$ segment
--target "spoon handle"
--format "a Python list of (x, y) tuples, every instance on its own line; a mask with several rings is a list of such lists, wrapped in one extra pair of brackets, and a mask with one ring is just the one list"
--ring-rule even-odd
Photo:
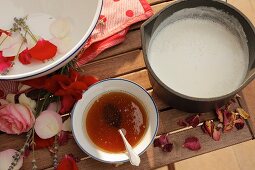
[(122, 138), (125, 145), (126, 149), (128, 153), (130, 162), (132, 165), (139, 166), (140, 162), (140, 156), (139, 158), (138, 154), (135, 153), (132, 147), (126, 139), (121, 129), (118, 130)]

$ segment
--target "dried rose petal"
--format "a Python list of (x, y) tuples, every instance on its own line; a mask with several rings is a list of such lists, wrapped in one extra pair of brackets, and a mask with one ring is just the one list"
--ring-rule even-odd
[(163, 134), (165, 135), (161, 135), (159, 138), (160, 144), (163, 145), (169, 144), (168, 137), (167, 139), (167, 134)]
[(195, 127), (199, 124), (199, 115), (194, 115), (187, 117), (185, 120), (188, 124), (194, 128)]
[(184, 121), (182, 120), (178, 120), (177, 125), (184, 127), (187, 127), (189, 125)]
[(40, 39), (34, 47), (29, 50), (29, 52), (32, 57), (32, 58), (42, 61), (53, 58), (56, 54), (57, 50), (57, 47), (55, 45), (48, 41), (43, 39)]
[(223, 123), (223, 110), (219, 108), (216, 108), (216, 114), (217, 112), (219, 122)]
[(221, 136), (221, 134), (220, 130), (218, 130), (215, 128), (213, 132), (212, 138), (216, 141), (219, 141)]
[[(48, 139), (41, 139), (36, 133), (35, 135), (35, 139), (34, 137), (35, 144), (34, 149), (38, 150), (37, 149), (47, 148), (53, 145), (55, 139), (53, 138), (55, 137), (52, 137)], [(32, 146), (29, 147), (32, 148)]]
[(240, 119), (235, 120), (235, 127), (239, 130), (243, 128), (244, 126), (244, 120), (242, 118), (238, 118)]
[(204, 126), (206, 131), (209, 135), (210, 136), (214, 135), (213, 134), (214, 126), (214, 122), (210, 120), (211, 121), (206, 121), (204, 122)]
[(184, 143), (183, 146), (184, 147), (188, 149), (193, 151), (197, 151), (197, 150), (201, 149), (201, 146), (198, 138), (196, 137), (189, 137), (187, 138), (186, 138)]
[(30, 54), (28, 48), (27, 48), (19, 54), (18, 58), (21, 63), (25, 65), (27, 65), (31, 63), (32, 56)]
[(154, 146), (155, 147), (161, 147), (161, 144), (159, 138), (155, 138), (157, 139), (154, 139), (154, 144), (153, 142)]
[(173, 148), (173, 144), (171, 143), (169, 143), (165, 145), (162, 147), (162, 150), (165, 152), (171, 152)]
[(236, 110), (240, 115), (241, 116), (245, 119), (251, 118), (250, 117), (250, 115), (245, 111), (243, 111), (245, 110), (241, 108), (237, 108)]

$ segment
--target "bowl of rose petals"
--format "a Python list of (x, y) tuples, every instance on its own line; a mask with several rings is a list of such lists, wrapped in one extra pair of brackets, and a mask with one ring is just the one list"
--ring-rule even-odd
[(101, 11), (102, 5), (102, 0), (91, 0), (87, 1), (79, 0), (75, 1), (75, 3), (71, 0), (57, 0), (53, 1), (49, 0), (39, 0), (35, 2), (32, 0), (5, 0), (1, 1), (2, 8), (0, 12), (0, 79), (5, 80), (21, 80), (34, 78), (46, 75), (62, 67), (75, 57), (82, 48), (84, 44), (88, 39), (91, 33), (95, 27)]

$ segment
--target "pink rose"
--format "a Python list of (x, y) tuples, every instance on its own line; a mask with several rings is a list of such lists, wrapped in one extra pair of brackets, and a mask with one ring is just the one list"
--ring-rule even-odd
[(21, 134), (21, 133), (29, 131), (29, 129), (31, 129), (35, 121), (35, 118), (31, 110), (27, 107), (20, 104), (8, 104), (6, 105), (0, 106), (0, 131), (6, 132), (8, 134)]

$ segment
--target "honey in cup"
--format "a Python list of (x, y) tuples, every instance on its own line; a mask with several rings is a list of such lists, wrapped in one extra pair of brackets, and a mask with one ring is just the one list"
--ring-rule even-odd
[(125, 129), (126, 134), (125, 136), (132, 147), (136, 146), (143, 137), (146, 131), (147, 127), (147, 115), (145, 109), (141, 103), (133, 96), (124, 92), (109, 92), (104, 94), (95, 100), (88, 111), (85, 124), (87, 133), (92, 142), (97, 146), (103, 150), (109, 152), (116, 153), (123, 152), (126, 150), (122, 139), (117, 129)]

